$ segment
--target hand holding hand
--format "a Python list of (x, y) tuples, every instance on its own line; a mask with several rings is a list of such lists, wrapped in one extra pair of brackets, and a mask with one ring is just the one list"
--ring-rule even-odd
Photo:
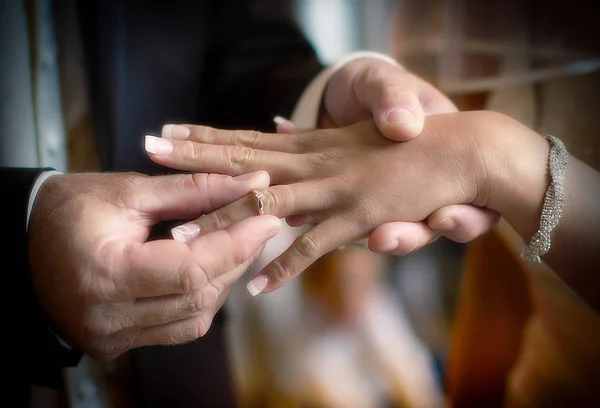
[(227, 297), (231, 286), (259, 256), (266, 241), (278, 232), (281, 222), (274, 216), (251, 217), (220, 231), (214, 231), (193, 239), (200, 231), (196, 229), (180, 229), (173, 239), (147, 240), (153, 225), (164, 220), (192, 219), (216, 209), (258, 188), (266, 188), (269, 184), (268, 173), (261, 172), (234, 178), (227, 176), (202, 174), (150, 177), (135, 173), (56, 175), (47, 180), (36, 198), (29, 228), (29, 250), (33, 283), (42, 305), (57, 326), (62, 337), (97, 360), (111, 360), (129, 349), (145, 345), (174, 344), (193, 340), (207, 333), (215, 314)]
[(391, 221), (420, 222), (442, 207), (460, 204), (484, 205), (487, 201), (486, 168), (479, 148), (486, 147), (485, 135), (490, 133), (489, 126), (494, 126), (493, 115), (484, 111), (430, 116), (423, 135), (409, 142), (397, 143), (381, 137), (374, 123), (367, 121), (343, 129), (319, 130), (311, 133), (286, 135), (266, 134), (250, 131), (223, 131), (201, 126), (187, 126), (191, 134), (186, 142), (148, 137), (149, 143), (158, 140), (170, 146), (166, 154), (150, 154), (153, 161), (179, 170), (210, 171), (232, 175), (263, 169), (268, 171), (275, 186), (260, 190), (261, 197), (251, 194), (194, 222), (204, 232), (216, 231), (258, 213), (257, 204), (262, 204), (264, 213), (287, 218), (289, 225), (317, 224), (314, 228), (298, 238), (286, 252), (267, 266), (261, 275), (262, 281), (254, 283), (261, 289), (269, 291), (281, 286), (324, 254), (347, 243), (365, 238), (378, 226)]
[[(442, 93), (428, 82), (406, 70), (401, 66), (382, 59), (366, 57), (357, 59), (346, 64), (330, 78), (324, 94), (318, 128), (337, 128), (372, 119), (381, 133), (390, 140), (399, 141), (407, 141), (416, 137), (422, 132), (426, 115), (457, 112), (456, 106)], [(496, 225), (500, 217), (497, 212), (468, 205), (454, 205), (438, 209), (424, 222), (390, 222), (376, 228), (369, 238), (369, 245), (374, 251), (400, 255), (416, 250), (434, 241), (441, 235), (458, 242), (467, 242), (487, 232)], [(280, 122), (277, 127), (280, 133), (305, 132), (306, 129), (295, 130), (292, 123)]]

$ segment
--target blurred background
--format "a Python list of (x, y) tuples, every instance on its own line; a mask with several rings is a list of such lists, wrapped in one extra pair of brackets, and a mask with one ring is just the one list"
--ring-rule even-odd
[[(534, 270), (519, 260), (521, 242), (503, 221), (494, 231), (470, 244), (458, 244), (442, 238), (426, 248), (400, 258), (377, 255), (354, 245), (325, 256), (292, 284), (268, 296), (249, 298), (243, 281), (235, 287), (225, 308), (228, 314), (227, 341), (237, 397), (240, 407), (379, 407), (502, 406), (509, 393), (521, 394), (524, 381), (513, 382), (512, 378), (529, 378), (532, 363), (560, 372), (586, 363), (570, 358), (576, 349), (594, 363), (600, 362), (598, 346), (585, 341), (600, 332), (598, 320), (543, 266)], [(542, 133), (559, 135), (572, 153), (596, 169), (600, 168), (600, 127), (598, 123), (600, 55), (596, 2), (584, 0), (300, 0), (255, 2), (290, 14), (314, 48), (323, 66), (355, 50), (373, 50), (395, 57), (401, 64), (447, 93), (461, 110), (490, 109), (506, 113)], [(1, 1), (0, 46), (2, 61), (0, 68), (0, 162), (6, 166), (51, 166), (63, 171), (92, 171), (101, 168), (94, 150), (92, 119), (76, 19), (69, 7), (56, 7), (51, 0)], [(123, 361), (100, 364), (85, 358), (78, 367), (65, 372), (69, 389), (69, 406), (82, 408), (128, 406), (129, 383)], [(290, 229), (269, 244), (255, 271), (287, 247), (299, 231)], [(569, 333), (568, 340), (550, 344), (548, 325)], [(546, 367), (546, 357), (560, 355), (559, 363)], [(585, 386), (587, 377), (561, 377)], [(538, 320), (540, 314), (553, 316), (551, 322)], [(536, 359), (529, 354), (538, 349)]]

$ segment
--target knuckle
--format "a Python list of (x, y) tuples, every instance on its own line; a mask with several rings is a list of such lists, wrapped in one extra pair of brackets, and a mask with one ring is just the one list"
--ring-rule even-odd
[(148, 184), (152, 181), (149, 176), (135, 173), (133, 172), (126, 172), (128, 173), (123, 173), (117, 178), (118, 182), (117, 187), (113, 190), (115, 195), (114, 199), (116, 203), (128, 208), (136, 209), (140, 207), (140, 191), (144, 186), (144, 184)]
[(186, 265), (182, 267), (179, 273), (180, 281), (180, 287), (182, 293), (189, 293), (194, 292), (200, 290), (207, 284), (208, 280), (208, 274), (204, 267), (197, 261), (190, 265)]
[(413, 251), (417, 248), (418, 243), (413, 238), (407, 237), (403, 237), (399, 239), (398, 238), (396, 247), (394, 250), (394, 254), (398, 255), (402, 255), (407, 254)]
[(193, 319), (193, 324), (192, 322), (191, 328), (185, 340), (194, 340), (205, 336), (210, 328), (210, 324), (207, 319), (205, 314), (201, 314)]
[(450, 233), (445, 234), (449, 238), (459, 243), (466, 243), (471, 241), (478, 237), (482, 232), (474, 227), (466, 226), (459, 224), (455, 230)]
[(180, 153), (179, 155), (181, 159), (186, 160), (193, 161), (197, 161), (201, 159), (202, 155), (202, 147), (201, 149), (202, 144), (189, 141), (179, 144)]
[(252, 253), (251, 246), (247, 243), (242, 243), (236, 247), (236, 249), (232, 253), (232, 257), (233, 263), (236, 267), (242, 264), (248, 260)]
[(191, 315), (193, 315), (203, 309), (204, 305), (204, 300), (205, 298), (202, 291), (196, 291), (191, 294), (189, 298), (186, 297), (186, 302), (183, 306), (183, 310)]
[(198, 140), (203, 141), (206, 143), (212, 143), (216, 142), (219, 138), (219, 130), (211, 127), (196, 126), (196, 133)]
[(252, 148), (257, 147), (262, 137), (262, 132), (252, 130), (248, 131), (236, 130), (233, 134), (234, 140), (234, 144), (238, 146), (247, 146)]
[(368, 202), (361, 202), (356, 202), (354, 208), (350, 215), (357, 224), (361, 230), (369, 230), (380, 224), (381, 217), (379, 207)]
[(293, 144), (297, 151), (302, 152), (309, 152), (317, 150), (321, 146), (323, 141), (327, 141), (332, 136), (328, 136), (325, 130), (321, 129), (317, 129), (311, 132), (302, 134), (293, 135), (289, 138), (291, 143)]
[(229, 222), (231, 218), (230, 217), (225, 210), (218, 210), (205, 215), (201, 218), (202, 222), (202, 227), (205, 232), (210, 231), (216, 231), (225, 229), (232, 222)]
[(308, 154), (303, 157), (304, 161), (307, 162), (308, 166), (302, 166), (309, 169), (313, 167), (317, 169), (315, 172), (323, 172), (323, 168), (324, 169), (330, 168), (332, 163), (336, 163), (339, 159), (343, 158), (340, 150), (336, 148), (328, 148), (318, 149)]
[(284, 207), (283, 203), (286, 201), (286, 197), (289, 196), (289, 187), (286, 185), (282, 185), (275, 188), (268, 188), (260, 191), (262, 195), (263, 210), (265, 214), (274, 215), (278, 215)]
[(273, 260), (270, 266), (269, 275), (270, 280), (274, 282), (284, 283), (292, 277), (291, 268), (287, 268), (280, 258), (275, 258), (277, 259)]
[(196, 173), (189, 176), (185, 175), (185, 181), (183, 184), (184, 188), (194, 191), (206, 192), (208, 190), (209, 179), (212, 174), (202, 173)]
[(118, 331), (114, 329), (113, 319), (108, 319), (103, 317), (101, 318), (94, 318), (89, 320), (85, 322), (83, 333), (83, 341), (89, 343), (96, 341), (100, 338), (105, 338), (110, 336)]
[(296, 253), (303, 259), (309, 259), (311, 260), (317, 258), (320, 252), (320, 245), (318, 241), (314, 237), (307, 233), (297, 238), (296, 242), (294, 246)]
[(220, 291), (218, 287), (214, 284), (212, 282), (208, 282), (206, 286), (202, 290), (198, 291), (195, 297), (195, 305), (196, 311), (212, 307), (217, 302), (220, 295)]
[(244, 146), (226, 146), (225, 151), (227, 161), (231, 167), (236, 170), (243, 170), (253, 162), (253, 158), (254, 156), (253, 151), (251, 148)]

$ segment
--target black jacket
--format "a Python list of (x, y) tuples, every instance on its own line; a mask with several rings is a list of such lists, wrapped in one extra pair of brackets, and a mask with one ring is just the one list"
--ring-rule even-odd
[[(246, 128), (273, 131), (273, 115), (289, 116), (301, 92), (322, 67), (312, 48), (292, 20), (288, 8), (276, 1), (246, 0), (182, 1), (83, 1), (77, 2), (94, 117), (95, 133), (102, 169), (109, 171), (132, 170), (151, 174), (171, 172), (149, 161), (143, 148), (143, 134), (159, 134), (162, 125), (168, 123), (198, 123), (227, 128)], [(65, 352), (49, 328), (51, 322), (40, 307), (30, 281), (27, 250), (26, 215), (30, 191), (41, 169), (15, 169), (1, 168), (0, 172), (5, 220), (9, 228), (4, 230), (9, 245), (3, 245), (5, 290), (12, 292), (9, 316), (9, 323), (5, 327), (5, 341), (9, 339), (7, 351), (15, 357), (8, 360), (14, 386), (10, 393), (25, 398), (29, 385), (34, 384), (61, 389), (61, 368), (78, 363), (79, 352)], [(139, 351), (138, 361), (160, 370), (160, 363), (151, 361), (170, 361), (169, 353), (178, 348)], [(182, 394), (181, 390), (154, 395), (153, 387), (144, 386), (147, 396), (141, 399), (156, 404), (173, 403), (172, 396)], [(220, 399), (207, 397), (205, 405), (194, 396), (184, 397), (176, 405), (216, 406)], [(212, 370), (227, 360), (215, 358), (225, 349), (203, 351), (201, 344), (196, 350), (214, 363)], [(216, 374), (214, 394), (228, 392)], [(195, 366), (205, 367), (198, 375), (210, 375), (212, 365), (194, 361)], [(153, 379), (146, 373), (146, 381), (163, 381)]]

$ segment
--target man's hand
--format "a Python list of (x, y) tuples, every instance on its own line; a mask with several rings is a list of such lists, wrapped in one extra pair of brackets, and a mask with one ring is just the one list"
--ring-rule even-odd
[[(325, 91), (319, 122), (320, 128), (342, 127), (368, 119), (373, 119), (381, 133), (390, 140), (407, 141), (419, 135), (423, 129), (425, 117), (433, 114), (457, 112), (456, 106), (442, 93), (428, 82), (411, 73), (399, 65), (375, 58), (359, 58), (345, 65), (332, 76)], [(497, 212), (466, 205), (455, 205), (439, 209), (428, 217), (427, 222), (415, 223), (398, 222), (388, 223), (376, 228), (369, 237), (369, 247), (374, 251), (398, 255), (402, 255), (420, 248), (434, 241), (441, 235), (458, 242), (467, 242), (487, 232), (496, 225), (500, 217)]]
[(270, 178), (264, 171), (235, 177), (203, 174), (150, 177), (135, 173), (56, 175), (47, 180), (36, 197), (29, 229), (29, 246), (31, 269), (35, 289), (43, 306), (58, 328), (61, 336), (94, 358), (105, 361), (113, 359), (129, 349), (145, 345), (174, 344), (190, 341), (202, 336), (207, 332), (214, 316), (229, 294), (230, 288), (259, 256), (266, 242), (279, 231), (280, 221), (274, 216), (256, 216), (234, 224), (223, 230), (197, 237), (199, 230), (185, 229), (174, 230), (174, 239), (147, 240), (153, 225), (165, 220), (183, 220), (199, 217), (243, 196), (253, 189), (268, 187)]

